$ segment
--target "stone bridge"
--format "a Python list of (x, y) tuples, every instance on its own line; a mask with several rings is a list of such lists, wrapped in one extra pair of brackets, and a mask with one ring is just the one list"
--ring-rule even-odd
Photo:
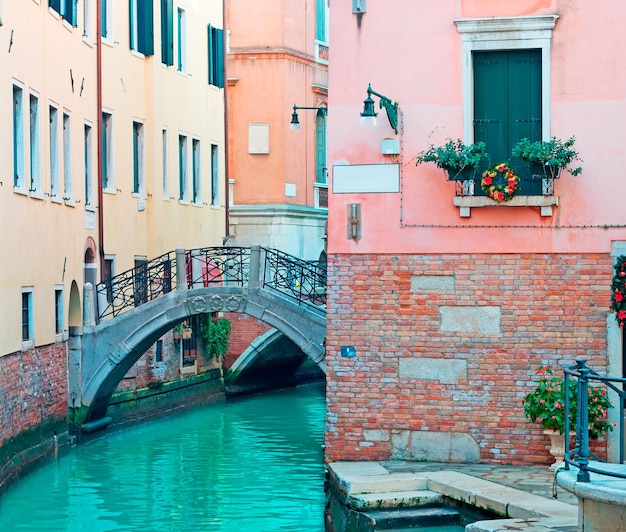
[(94, 288), (86, 284), (83, 327), (70, 330), (69, 353), (69, 406), (72, 422), (92, 430), (108, 423), (105, 419), (109, 400), (126, 373), (156, 340), (179, 323), (194, 315), (223, 311), (244, 313), (261, 320), (284, 334), (325, 371), (324, 357), (326, 272), (317, 265), (271, 249), (253, 246), (249, 248), (207, 248), (188, 251), (179, 249), (122, 274)]

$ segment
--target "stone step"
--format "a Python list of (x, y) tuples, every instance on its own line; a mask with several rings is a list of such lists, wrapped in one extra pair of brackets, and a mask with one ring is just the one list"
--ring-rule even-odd
[(403, 528), (418, 528), (440, 526), (460, 525), (460, 513), (453, 509), (441, 507), (430, 507), (428, 508), (415, 508), (388, 510), (378, 510), (366, 512), (372, 520), (373, 530), (389, 530)]
[(430, 506), (441, 505), (444, 501), (442, 494), (427, 490), (407, 490), (403, 491), (394, 491), (375, 493), (358, 494), (348, 497), (347, 505), (351, 508), (361, 511), (372, 510), (378, 510), (396, 508), (414, 508), (422, 506)]

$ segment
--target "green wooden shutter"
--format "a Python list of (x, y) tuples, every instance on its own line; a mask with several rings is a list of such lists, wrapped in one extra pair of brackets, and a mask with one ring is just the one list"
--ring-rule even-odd
[(53, 9), (55, 12), (60, 13), (60, 0), (49, 0), (49, 7)]
[(133, 193), (139, 193), (139, 155), (140, 157), (139, 148), (139, 124), (133, 121)]
[[(474, 82), (474, 140), (485, 142), (492, 164), (509, 160), (516, 170), (523, 170), (521, 161), (511, 159), (511, 150), (521, 138), (527, 137), (532, 141), (541, 139), (541, 50), (531, 50), (473, 52)], [(542, 193), (540, 180), (522, 182), (518, 195), (537, 195)], [(482, 192), (478, 181), (475, 193), (479, 196)]]
[(223, 30), (212, 26), (213, 25), (208, 25), (208, 80), (209, 84), (222, 88), (224, 87), (224, 65), (223, 42)]
[(323, 42), (326, 42), (326, 29), (325, 8), (325, 4), (326, 0), (316, 0), (316, 39)]
[[(130, 36), (131, 48), (147, 56), (154, 54), (153, 6), (152, 0), (130, 0), (130, 7), (129, 11), (130, 15)], [(133, 20), (136, 20), (137, 27), (136, 30), (137, 42), (134, 42)], [(133, 12), (136, 8), (136, 13)]]
[(173, 0), (161, 0), (161, 45), (162, 63), (172, 67), (173, 64), (174, 47), (173, 28)]

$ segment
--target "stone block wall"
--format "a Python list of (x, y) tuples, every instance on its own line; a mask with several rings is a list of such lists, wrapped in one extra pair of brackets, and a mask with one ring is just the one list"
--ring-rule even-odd
[[(327, 320), (327, 410), (326, 461), (399, 459), (490, 462), (495, 463), (549, 463), (548, 440), (539, 425), (530, 423), (523, 415), (521, 399), (536, 386), (536, 368), (545, 364), (557, 370), (583, 356), (597, 371), (606, 372), (606, 319), (609, 308), (612, 260), (608, 254), (572, 255), (545, 254), (467, 255), (430, 256), (340, 255), (329, 256), (329, 298)], [(356, 357), (341, 357), (341, 346), (355, 346)], [(602, 451), (602, 441), (595, 448)]]

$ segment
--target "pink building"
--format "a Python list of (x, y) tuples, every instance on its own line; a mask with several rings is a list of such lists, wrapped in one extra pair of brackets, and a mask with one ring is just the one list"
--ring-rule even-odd
[[(328, 164), (331, 170), (329, 206), (329, 288), (327, 354), (328, 423), (326, 441), (327, 461), (394, 459), (473, 461), (500, 463), (547, 463), (549, 443), (540, 426), (525, 419), (521, 400), (535, 385), (535, 371), (541, 364), (559, 369), (583, 357), (598, 371), (622, 377), (622, 331), (610, 310), (613, 264), (626, 250), (626, 219), (622, 207), (626, 182), (616, 170), (626, 158), (622, 145), (626, 127), (619, 118), (626, 110), (626, 70), (622, 54), (624, 37), (606, 26), (626, 17), (626, 6), (619, 0), (594, 3), (581, 0), (462, 0), (455, 2), (404, 0), (390, 4), (355, 0), (333, 10), (331, 25), (332, 50), (329, 75)], [(520, 139), (547, 140), (554, 136), (566, 140), (573, 136), (582, 161), (571, 161), (570, 170), (582, 165), (583, 173), (531, 178), (528, 163), (511, 154)], [(431, 145), (440, 146), (449, 139), (485, 143), (488, 154), (476, 177), (454, 182), (433, 163), (416, 164), (416, 157)], [(481, 175), (490, 163), (508, 162), (519, 179), (492, 178), (509, 201), (495, 201)], [(378, 118), (375, 128), (358, 127), (369, 83)], [(609, 451), (617, 434), (607, 436)], [(389, 112), (378, 106), (388, 98)]]

